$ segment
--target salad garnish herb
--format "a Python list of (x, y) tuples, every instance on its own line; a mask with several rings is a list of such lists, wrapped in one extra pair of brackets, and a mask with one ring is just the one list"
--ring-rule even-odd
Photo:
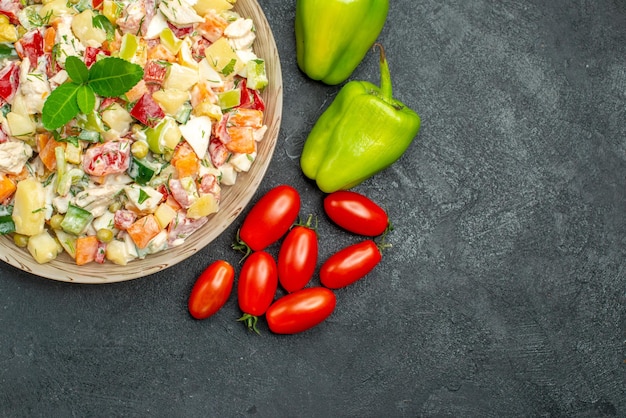
[(143, 70), (141, 66), (119, 58), (111, 57), (106, 57), (96, 62), (89, 69), (80, 58), (73, 56), (68, 56), (65, 64), (70, 80), (56, 88), (47, 98), (42, 111), (42, 121), (45, 128), (49, 130), (54, 130), (62, 127), (80, 112), (90, 113), (95, 105), (95, 94), (105, 97), (116, 97), (125, 93), (135, 86), (143, 77)]

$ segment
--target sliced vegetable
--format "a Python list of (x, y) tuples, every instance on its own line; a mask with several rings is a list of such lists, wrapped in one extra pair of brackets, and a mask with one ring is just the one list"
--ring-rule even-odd
[(15, 192), (17, 188), (16, 183), (9, 177), (5, 173), (0, 173), (0, 203), (1, 203), (11, 197)]
[(43, 264), (54, 260), (61, 251), (60, 246), (47, 230), (43, 230), (42, 232), (29, 238), (28, 240), (27, 249), (38, 264)]
[(77, 237), (76, 242), (75, 261), (77, 265), (83, 265), (95, 261), (97, 255), (98, 249), (98, 241), (97, 237), (92, 235), (92, 236)]
[(146, 248), (147, 244), (162, 230), (157, 220), (153, 214), (150, 214), (138, 219), (127, 229), (127, 232), (137, 247), (140, 249)]
[(143, 186), (147, 184), (155, 175), (160, 167), (155, 164), (152, 164), (145, 160), (142, 160), (138, 158), (132, 158), (127, 172), (130, 177), (138, 184)]
[(78, 235), (82, 234), (94, 217), (92, 213), (85, 209), (72, 204), (70, 204), (63, 220), (61, 223), (61, 227), (65, 232), (79, 236)]
[(44, 231), (45, 215), (45, 198), (43, 185), (39, 181), (34, 178), (27, 178), (17, 183), (13, 206), (12, 218), (15, 224), (15, 229), (17, 233), (28, 236), (32, 236), (40, 234)]

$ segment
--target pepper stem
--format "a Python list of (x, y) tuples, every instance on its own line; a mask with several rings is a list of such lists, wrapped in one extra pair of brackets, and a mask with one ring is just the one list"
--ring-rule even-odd
[(376, 43), (374, 46), (379, 48), (380, 54), (380, 74), (381, 80), (380, 85), (380, 89), (383, 96), (386, 99), (392, 100), (393, 97), (392, 92), (392, 86), (391, 77), (388, 64), (383, 46), (379, 43)]

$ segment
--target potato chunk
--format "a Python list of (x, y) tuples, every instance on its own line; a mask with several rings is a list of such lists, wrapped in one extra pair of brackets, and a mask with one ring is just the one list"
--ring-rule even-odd
[(44, 229), (45, 215), (45, 196), (44, 189), (41, 183), (33, 178), (28, 178), (19, 182), (16, 190), (12, 218), (15, 224), (16, 232), (23, 235), (32, 236), (42, 233)]
[(39, 234), (30, 237), (28, 243), (27, 248), (32, 256), (40, 265), (54, 260), (62, 250), (58, 242), (49, 234), (47, 230), (45, 230)]

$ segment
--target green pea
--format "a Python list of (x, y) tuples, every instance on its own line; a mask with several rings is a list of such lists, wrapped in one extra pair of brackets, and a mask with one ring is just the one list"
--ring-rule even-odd
[(15, 245), (21, 248), (23, 248), (27, 247), (29, 239), (29, 237), (25, 235), (16, 233), (13, 236), (13, 238)]
[(140, 159), (144, 158), (147, 156), (149, 149), (148, 145), (143, 141), (137, 141), (133, 143), (131, 147), (131, 151), (134, 157)]
[(51, 228), (55, 230), (61, 229), (61, 224), (64, 218), (64, 216), (60, 214), (56, 214), (51, 217), (51, 218), (49, 222)]
[(114, 235), (112, 230), (106, 228), (102, 228), (97, 230), (96, 236), (99, 241), (105, 243), (111, 242), (113, 239)]
[(116, 211), (121, 209), (122, 205), (120, 201), (117, 200), (113, 202), (108, 206), (108, 211), (112, 213), (115, 213)]

